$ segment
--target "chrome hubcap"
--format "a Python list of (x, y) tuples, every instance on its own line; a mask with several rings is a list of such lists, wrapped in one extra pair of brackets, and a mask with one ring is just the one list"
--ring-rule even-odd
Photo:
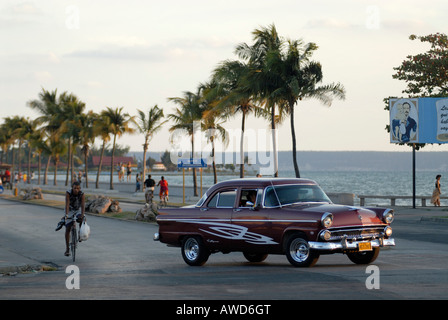
[(297, 239), (293, 240), (290, 246), (290, 254), (293, 259), (298, 262), (302, 262), (306, 260), (309, 256), (309, 248), (308, 244), (301, 239)]
[(191, 238), (187, 240), (184, 246), (184, 252), (186, 257), (190, 260), (196, 260), (199, 254), (199, 247), (198, 243), (195, 238)]

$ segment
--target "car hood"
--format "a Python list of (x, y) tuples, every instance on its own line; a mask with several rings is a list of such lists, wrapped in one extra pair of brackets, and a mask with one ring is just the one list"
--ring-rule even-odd
[(366, 208), (351, 206), (330, 204), (326, 203), (308, 203), (304, 204), (299, 204), (293, 205), (288, 208), (285, 207), (282, 209), (298, 211), (320, 217), (325, 213), (331, 213), (333, 216), (333, 223), (332, 228), (341, 227), (367, 225), (373, 225), (384, 224), (384, 222), (380, 219), (375, 211)]

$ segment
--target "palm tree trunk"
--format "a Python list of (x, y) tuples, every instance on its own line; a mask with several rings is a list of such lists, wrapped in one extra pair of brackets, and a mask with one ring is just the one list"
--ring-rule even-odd
[[(144, 183), (145, 180), (146, 178), (146, 157), (148, 146), (148, 144), (146, 140), (143, 146), (144, 151), (143, 156), (143, 176), (141, 178)], [(145, 186), (143, 182), (143, 184), (142, 190), (145, 189)]]
[(18, 150), (18, 171), (20, 177), (21, 171), (21, 147), (22, 143), (20, 139), (19, 141)]
[(29, 184), (31, 181), (31, 148), (29, 144), (28, 147), (28, 166), (27, 183)]
[(15, 157), (14, 144), (12, 144), (12, 160), (11, 175), (14, 174), (15, 170)]
[(37, 184), (40, 185), (41, 179), (41, 152), (39, 152), (38, 155), (38, 180)]
[(244, 141), (245, 123), (245, 117), (246, 113), (244, 110), (242, 113), (242, 126), (241, 130), (240, 149), (240, 178), (244, 178)]
[(214, 184), (218, 183), (217, 182), (217, 174), (216, 170), (215, 155), (215, 150), (214, 137), (211, 137), (212, 151), (212, 164), (214, 179)]
[[(74, 152), (75, 150), (74, 149), (71, 155), (70, 165), (71, 167), (71, 179), (70, 186), (74, 184), (73, 183), (75, 180), (74, 163)], [(77, 147), (73, 148), (75, 149)]]
[(57, 183), (57, 166), (58, 162), (56, 159), (54, 162), (54, 184), (56, 187)]
[(88, 152), (86, 152), (84, 153), (85, 161), (85, 187), (87, 188), (89, 187), (88, 182)]
[(113, 182), (114, 163), (115, 143), (116, 145), (116, 134), (114, 135), (113, 146), (111, 159), (111, 163), (110, 180), (110, 190), (112, 190), (114, 189)]
[(99, 165), (98, 168), (96, 182), (96, 187), (98, 190), (99, 186), (99, 179), (101, 171), (103, 157), (105, 146), (105, 141), (103, 141), (101, 152)]
[[(194, 192), (194, 196), (198, 196), (197, 187), (196, 170), (197, 169), (193, 168), (193, 182)], [(193, 160), (194, 156), (194, 134), (193, 132), (191, 140), (192, 146), (192, 152), (191, 156)]]
[(44, 177), (44, 185), (47, 185), (48, 183), (48, 173), (49, 167), (51, 160), (51, 155), (49, 155), (48, 158), (45, 170)]
[(70, 172), (71, 156), (72, 152), (71, 147), (71, 138), (69, 138), (68, 141), (68, 153), (67, 164), (66, 175), (65, 186), (69, 185), (68, 184), (69, 176)]
[(276, 104), (272, 103), (271, 110), (271, 126), (273, 143), (273, 147), (274, 165), (274, 177), (278, 177), (278, 165), (277, 152), (277, 148), (276, 139), (277, 141), (275, 126), (275, 105)]
[(293, 103), (289, 102), (290, 114), (291, 129), (292, 143), (292, 148), (293, 162), (295, 173), (296, 178), (300, 178), (300, 174), (299, 169), (297, 162), (296, 140), (294, 121), (294, 107)]

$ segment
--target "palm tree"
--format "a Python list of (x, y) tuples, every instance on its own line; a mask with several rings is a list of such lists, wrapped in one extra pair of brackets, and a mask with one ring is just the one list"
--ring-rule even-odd
[(257, 117), (263, 114), (263, 110), (252, 102), (252, 92), (242, 85), (242, 80), (249, 75), (250, 69), (248, 65), (239, 61), (225, 60), (214, 70), (212, 78), (213, 86), (208, 92), (207, 98), (214, 100), (213, 104), (213, 113), (216, 112), (224, 117), (229, 117), (241, 112), (242, 116), (240, 144), (240, 177), (244, 178), (244, 136), (246, 119), (248, 114), (252, 113)]
[(296, 137), (294, 123), (294, 108), (298, 100), (302, 100), (308, 98), (316, 98), (327, 105), (331, 105), (333, 97), (345, 99), (345, 90), (341, 84), (333, 84), (318, 86), (322, 79), (322, 69), (320, 64), (309, 60), (312, 54), (317, 47), (314, 43), (310, 43), (305, 46), (301, 40), (288, 40), (288, 45), (286, 53), (273, 54), (266, 57), (266, 69), (269, 70), (271, 82), (274, 84), (270, 97), (276, 104), (285, 106), (287, 112), (290, 116), (291, 133), (293, 152), (293, 163), (296, 177), (300, 178), (300, 174), (297, 162), (296, 145)]
[(220, 137), (223, 142), (226, 143), (228, 142), (228, 134), (222, 125), (228, 117), (226, 113), (213, 109), (218, 102), (219, 101), (213, 98), (214, 94), (210, 94), (217, 86), (215, 82), (200, 84), (199, 88), (199, 92), (201, 95), (201, 103), (204, 108), (203, 117), (201, 126), (202, 130), (206, 132), (206, 137), (211, 144), (212, 148), (211, 152), (212, 160), (212, 166), (214, 177), (214, 183), (217, 184), (217, 177), (215, 157), (215, 138)]
[[(17, 158), (18, 164), (18, 172), (21, 172), (21, 152), (22, 146), (24, 142), (27, 138), (28, 131), (29, 125), (28, 127), (29, 120), (22, 116), (16, 116), (3, 118), (5, 120), (4, 124), (8, 131), (10, 135), (13, 142), (18, 141), (18, 154)], [(13, 171), (14, 169), (14, 153), (13, 155)]]
[(57, 89), (51, 92), (43, 89), (39, 94), (39, 99), (28, 101), (27, 105), (31, 108), (36, 110), (42, 115), (35, 119), (37, 123), (42, 125), (41, 129), (45, 130), (47, 137), (48, 135), (46, 146), (44, 149), (49, 156), (45, 173), (45, 185), (47, 182), (46, 177), (51, 157), (55, 165), (54, 185), (57, 185), (57, 164), (59, 163), (60, 155), (65, 153), (67, 148), (61, 140), (61, 128), (64, 120), (59, 100), (57, 96)]
[(155, 133), (161, 129), (163, 124), (167, 123), (167, 120), (163, 121), (162, 120), (164, 116), (163, 111), (156, 105), (150, 109), (146, 114), (141, 110), (137, 109), (138, 113), (138, 117), (136, 120), (136, 125), (139, 132), (144, 135), (143, 154), (143, 174), (142, 179), (144, 180), (146, 176), (146, 156), (149, 144)]
[(37, 154), (38, 158), (38, 170), (37, 168), (38, 177), (37, 184), (40, 185), (41, 179), (41, 161), (42, 153), (44, 153), (46, 149), (45, 135), (45, 131), (41, 128), (34, 130), (33, 134), (30, 137), (30, 146), (34, 149)]
[[(200, 95), (188, 91), (184, 93), (184, 97), (176, 97), (168, 98), (168, 101), (171, 101), (180, 106), (180, 108), (176, 108), (175, 112), (168, 115), (168, 118), (174, 121), (175, 124), (169, 129), (171, 133), (176, 130), (186, 130), (189, 136), (191, 136), (191, 158), (194, 158), (195, 154), (194, 147), (194, 133), (195, 128), (194, 124), (202, 119), (204, 109), (200, 102)], [(193, 168), (193, 176), (194, 196), (198, 196), (197, 187), (196, 170), (197, 169)]]
[(113, 181), (114, 163), (114, 159), (116, 143), (116, 139), (126, 133), (133, 133), (134, 129), (130, 127), (130, 122), (134, 121), (132, 117), (127, 113), (122, 113), (123, 107), (113, 109), (107, 106), (106, 110), (101, 111), (102, 117), (106, 117), (109, 125), (110, 131), (113, 136), (112, 155), (111, 159), (110, 178), (110, 189), (114, 190)]
[(31, 141), (33, 137), (33, 135), (36, 130), (37, 125), (37, 121), (33, 120), (28, 119), (30, 118), (25, 118), (23, 122), (22, 121), (22, 126), (19, 132), (20, 135), (26, 140), (28, 149), (28, 159), (27, 164), (28, 162), (27, 175), (27, 183), (30, 183), (31, 179), (31, 156), (32, 150)]
[(59, 117), (62, 124), (61, 128), (62, 136), (67, 139), (68, 145), (68, 164), (66, 174), (66, 180), (65, 185), (68, 185), (69, 175), (71, 169), (71, 184), (74, 180), (74, 169), (73, 165), (74, 153), (76, 147), (79, 143), (79, 133), (82, 127), (79, 124), (79, 118), (83, 113), (85, 109), (85, 103), (79, 100), (78, 97), (70, 93), (65, 92), (60, 95), (59, 99), (60, 103), (60, 112), (54, 116)]
[(92, 110), (87, 113), (83, 113), (78, 116), (77, 120), (77, 124), (80, 128), (79, 133), (79, 141), (81, 145), (81, 151), (84, 156), (84, 165), (85, 179), (86, 183), (85, 185), (87, 189), (89, 187), (88, 182), (88, 157), (90, 149), (90, 145), (94, 143), (95, 138), (97, 134), (94, 124), (98, 119), (98, 115), (93, 112)]
[(104, 152), (106, 145), (110, 140), (110, 135), (112, 132), (112, 128), (109, 123), (110, 122), (110, 118), (109, 118), (102, 113), (101, 112), (98, 116), (98, 120), (94, 124), (97, 135), (101, 137), (102, 141), (102, 142), (99, 165), (98, 167), (96, 181), (96, 187), (98, 190), (99, 186), (99, 179), (101, 171), (102, 164)]
[(240, 58), (248, 61), (249, 72), (245, 73), (244, 77), (240, 83), (242, 90), (251, 94), (254, 99), (261, 101), (270, 114), (269, 118), (271, 123), (272, 138), (273, 144), (274, 166), (274, 176), (278, 178), (278, 169), (276, 128), (276, 124), (281, 118), (283, 110), (279, 108), (280, 114), (276, 116), (276, 106), (282, 107), (277, 105), (272, 96), (275, 90), (276, 85), (271, 76), (271, 72), (266, 64), (266, 60), (270, 57), (280, 55), (284, 43), (278, 34), (274, 25), (252, 31), (254, 43), (251, 47), (245, 43), (238, 45), (235, 51)]
[(7, 128), (5, 124), (1, 124), (3, 125), (0, 125), (0, 147), (2, 150), (2, 157), (0, 158), (0, 162), (5, 162), (7, 158), (7, 154), (9, 147), (9, 146), (11, 143), (10, 139), (11, 139), (10, 135)]
[(8, 117), (4, 118), (4, 122), (1, 126), (0, 131), (1, 146), (3, 151), (2, 158), (4, 156), (6, 160), (6, 154), (9, 148), (9, 146), (13, 146), (11, 148), (12, 154), (11, 159), (12, 157), (12, 166), (11, 171), (14, 172), (14, 159), (15, 161), (14, 144), (16, 140), (16, 139), (15, 135), (13, 131), (15, 126), (13, 125), (12, 118)]
[(53, 135), (55, 136), (50, 136), (49, 141), (49, 145), (51, 152), (51, 158), (53, 159), (54, 171), (54, 179), (53, 184), (57, 186), (57, 168), (60, 161), (60, 156), (66, 152), (67, 152), (67, 146), (65, 142), (57, 135)]

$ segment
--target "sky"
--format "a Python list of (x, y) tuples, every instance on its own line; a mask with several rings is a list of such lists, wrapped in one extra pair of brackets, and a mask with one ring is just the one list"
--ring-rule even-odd
[[(39, 1), (1, 0), (0, 5), (0, 122), (6, 117), (21, 115), (34, 119), (39, 114), (26, 105), (29, 100), (37, 99), (41, 90), (73, 93), (86, 104), (86, 110), (99, 112), (107, 107), (123, 107), (123, 111), (137, 116), (137, 108), (145, 111), (157, 104), (166, 114), (173, 113), (177, 106), (168, 101), (168, 97), (181, 97), (185, 91), (195, 92), (199, 84), (207, 81), (216, 66), (223, 60), (238, 59), (233, 50), (240, 43), (252, 44), (252, 30), (274, 24), (282, 37), (316, 43), (319, 47), (311, 59), (321, 62), (324, 76), (322, 84), (341, 83), (346, 89), (346, 100), (334, 100), (330, 108), (314, 100), (299, 101), (295, 110), (297, 151), (409, 151), (409, 147), (393, 145), (384, 127), (389, 123), (389, 113), (384, 110), (383, 97), (401, 96), (406, 84), (392, 78), (394, 70), (409, 54), (416, 54), (428, 50), (428, 45), (408, 39), (410, 34), (423, 35), (439, 32), (446, 33), (448, 2), (441, 0), (416, 1), (412, 0), (337, 0), (315, 0), (311, 1), (289, 0), (268, 1), (262, 0), (192, 1), (94, 0), (47, 0)], [(247, 148), (269, 148), (270, 139), (263, 139), (268, 133), (269, 121), (249, 117), (246, 127), (251, 137), (247, 143)], [(150, 143), (150, 151), (163, 151), (172, 148), (168, 129), (173, 123), (169, 121)], [(289, 119), (278, 127), (278, 147), (279, 151), (292, 149)], [(118, 140), (118, 144), (130, 147), (131, 151), (142, 151), (143, 135), (125, 135)], [(241, 125), (241, 114), (222, 125), (231, 132), (234, 141), (229, 147), (239, 149), (238, 129)], [(447, 145), (429, 145), (425, 151), (448, 151)]]

